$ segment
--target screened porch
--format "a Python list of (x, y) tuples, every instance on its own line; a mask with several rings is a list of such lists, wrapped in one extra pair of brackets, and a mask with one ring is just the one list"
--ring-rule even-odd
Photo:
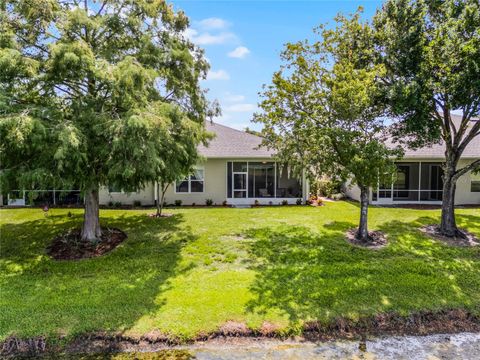
[(436, 162), (400, 162), (395, 164), (397, 165), (397, 172), (394, 183), (388, 184), (379, 184), (378, 188), (373, 190), (372, 201), (379, 204), (386, 203), (437, 203), (442, 201), (443, 175), (442, 163)]

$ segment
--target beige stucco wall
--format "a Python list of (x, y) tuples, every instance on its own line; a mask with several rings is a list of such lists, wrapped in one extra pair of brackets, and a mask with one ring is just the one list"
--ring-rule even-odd
[(226, 198), (226, 164), (227, 160), (223, 159), (210, 159), (198, 166), (204, 168), (204, 193), (176, 193), (174, 183), (168, 189), (165, 196), (165, 200), (167, 204), (172, 204), (176, 200), (181, 200), (183, 205), (190, 205), (194, 203), (198, 205), (205, 205), (206, 199), (212, 199), (215, 204), (220, 205)]
[[(181, 200), (183, 205), (192, 205), (193, 202), (197, 205), (205, 205), (206, 199), (212, 199), (214, 204), (221, 205), (226, 199), (227, 195), (226, 187), (227, 189), (227, 166), (226, 168), (227, 161), (233, 161), (230, 159), (209, 159), (198, 166), (204, 168), (204, 191), (201, 193), (176, 193), (174, 183), (169, 187), (165, 196), (165, 203), (172, 204), (177, 200)], [(136, 193), (109, 193), (107, 188), (101, 188), (99, 196), (101, 205), (106, 205), (110, 202), (119, 202), (130, 205), (135, 201), (141, 201), (142, 205), (155, 205), (155, 188), (153, 184)], [(303, 191), (304, 199), (308, 197), (308, 186), (304, 181)], [(253, 161), (273, 161), (270, 159), (266, 158), (264, 159), (256, 159)], [(252, 161), (252, 159), (235, 159), (235, 161)], [(293, 198), (288, 200), (294, 204), (297, 200)], [(272, 201), (277, 204), (276, 200), (266, 199), (266, 202)], [(281, 200), (277, 199), (279, 204)]]
[[(471, 181), (474, 175), (470, 172), (460, 177), (457, 181), (457, 185), (455, 198), (455, 202), (457, 205), (468, 204), (480, 204), (480, 192), (471, 192)], [(472, 160), (461, 160), (459, 163), (459, 168), (460, 168), (474, 161)]]
[(154, 205), (155, 201), (154, 190), (153, 184), (147, 186), (143, 189), (138, 192), (130, 193), (117, 192), (109, 193), (108, 188), (104, 187), (100, 189), (99, 194), (99, 201), (101, 205), (106, 205), (110, 202), (119, 202), (126, 205), (132, 205), (134, 201), (140, 201), (142, 205)]
[[(460, 177), (457, 181), (457, 185), (455, 199), (455, 204), (458, 205), (480, 205), (480, 193), (476, 192), (471, 192), (471, 181), (473, 176), (471, 172), (470, 172)], [(347, 182), (344, 190), (347, 196), (355, 200), (359, 201), (360, 197), (360, 189), (356, 186), (352, 186)], [(458, 168), (461, 168), (474, 161), (472, 160), (461, 160), (458, 165)], [(417, 161), (428, 162), (433, 160), (426, 159), (416, 160), (410, 159), (404, 161), (409, 162), (415, 162)]]

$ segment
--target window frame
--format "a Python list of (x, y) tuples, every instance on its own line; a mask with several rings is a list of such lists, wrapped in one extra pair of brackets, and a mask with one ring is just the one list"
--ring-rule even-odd
[[(480, 193), (480, 173), (476, 174), (470, 173), (470, 192), (473, 193)], [(474, 183), (479, 186), (479, 190), (474, 190)]]
[[(193, 174), (189, 174), (186, 178), (180, 180), (176, 180), (174, 183), (174, 193), (177, 194), (201, 194), (205, 193), (205, 167), (203, 166), (198, 166), (194, 167), (194, 172), (198, 170), (200, 170), (203, 172), (203, 176), (202, 180), (198, 180), (196, 179), (192, 180), (191, 178)], [(195, 182), (201, 182), (203, 186), (202, 185), (202, 190), (201, 192), (197, 191), (193, 192), (191, 190), (191, 185), (192, 181)], [(186, 192), (178, 192), (177, 189), (177, 184), (183, 182), (186, 181), (188, 185), (188, 191)]]

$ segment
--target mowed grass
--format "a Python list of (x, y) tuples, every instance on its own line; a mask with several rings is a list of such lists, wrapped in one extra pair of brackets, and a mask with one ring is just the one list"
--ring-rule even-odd
[[(249, 209), (211, 208), (167, 209), (174, 217), (158, 219), (146, 216), (153, 210), (101, 210), (101, 224), (120, 228), (127, 232), (129, 238), (119, 247), (104, 257), (77, 261), (54, 261), (45, 254), (45, 249), (55, 235), (69, 228), (78, 227), (82, 219), (82, 210), (52, 209), (46, 218), (41, 209), (0, 209), (0, 340), (10, 335), (25, 337), (42, 335), (51, 337), (72, 336), (92, 331), (119, 331), (129, 335), (140, 335), (156, 330), (184, 339), (215, 331), (229, 320), (243, 322), (257, 330), (266, 321), (275, 324), (284, 332), (298, 332), (305, 320), (327, 321), (339, 316), (355, 319), (360, 316), (392, 311), (404, 314), (421, 310), (461, 308), (480, 314), (480, 247), (466, 248), (450, 247), (428, 238), (417, 229), (423, 225), (439, 222), (439, 210), (420, 210), (372, 207), (369, 216), (371, 228), (385, 232), (390, 240), (386, 248), (374, 251), (351, 246), (344, 239), (344, 231), (355, 226), (359, 215), (358, 204), (337, 201), (318, 208), (302, 206), (253, 208)], [(480, 236), (480, 208), (457, 209), (457, 219), (460, 226)]]

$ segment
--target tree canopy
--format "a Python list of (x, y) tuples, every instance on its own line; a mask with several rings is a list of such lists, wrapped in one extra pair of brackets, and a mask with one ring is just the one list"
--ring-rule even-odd
[[(17, 0), (2, 2), (0, 9), (0, 134), (2, 141), (0, 149), (2, 187), (37, 188), (54, 186), (58, 188), (79, 188), (98, 205), (98, 190), (100, 186), (115, 185), (127, 191), (136, 191), (152, 180), (172, 157), (173, 150), (177, 161), (181, 162), (196, 154), (196, 146), (208, 139), (203, 124), (208, 115), (216, 112), (209, 105), (198, 81), (206, 76), (209, 67), (202, 51), (182, 35), (188, 24), (188, 19), (182, 11), (175, 12), (164, 0), (138, 1)], [(86, 200), (86, 215), (90, 205)], [(96, 214), (98, 226), (98, 208)]]
[[(388, 0), (374, 17), (378, 62), (385, 66), (386, 71), (381, 80), (385, 90), (385, 103), (389, 105), (389, 115), (395, 120), (394, 133), (399, 140), (414, 148), (428, 145), (442, 141), (445, 145), (445, 154), (443, 200), (441, 231), (444, 235), (452, 236), (459, 233), (456, 227), (454, 213), (455, 184), (458, 178), (470, 171), (480, 169), (480, 159), (459, 167), (459, 161), (465, 149), (475, 137), (480, 137), (480, 121), (471, 121), (480, 115), (480, 2), (476, 0), (419, 0), (415, 1), (403, 0)], [(457, 111), (460, 115), (457, 121), (452, 115), (452, 111)]]
[(391, 181), (394, 170), (393, 158), (399, 154), (398, 150), (387, 148), (382, 141), (385, 134), (386, 126), (383, 121), (384, 107), (380, 100), (381, 94), (376, 79), (384, 74), (384, 67), (375, 63), (373, 53), (373, 31), (369, 24), (360, 22), (360, 14), (357, 13), (350, 18), (340, 16), (336, 17), (337, 27), (331, 30), (324, 27), (318, 28), (316, 32), (322, 39), (312, 43), (305, 41), (287, 44), (281, 56), (284, 63), (281, 69), (273, 75), (272, 84), (265, 87), (260, 107), (264, 111), (256, 115), (256, 120), (264, 125), (265, 144), (277, 150), (279, 159), (299, 168), (303, 168), (316, 176), (325, 175), (345, 180), (349, 179), (362, 189), (362, 213), (358, 237), (367, 240), (366, 211), (368, 201), (369, 187), (375, 187), (383, 178)]

